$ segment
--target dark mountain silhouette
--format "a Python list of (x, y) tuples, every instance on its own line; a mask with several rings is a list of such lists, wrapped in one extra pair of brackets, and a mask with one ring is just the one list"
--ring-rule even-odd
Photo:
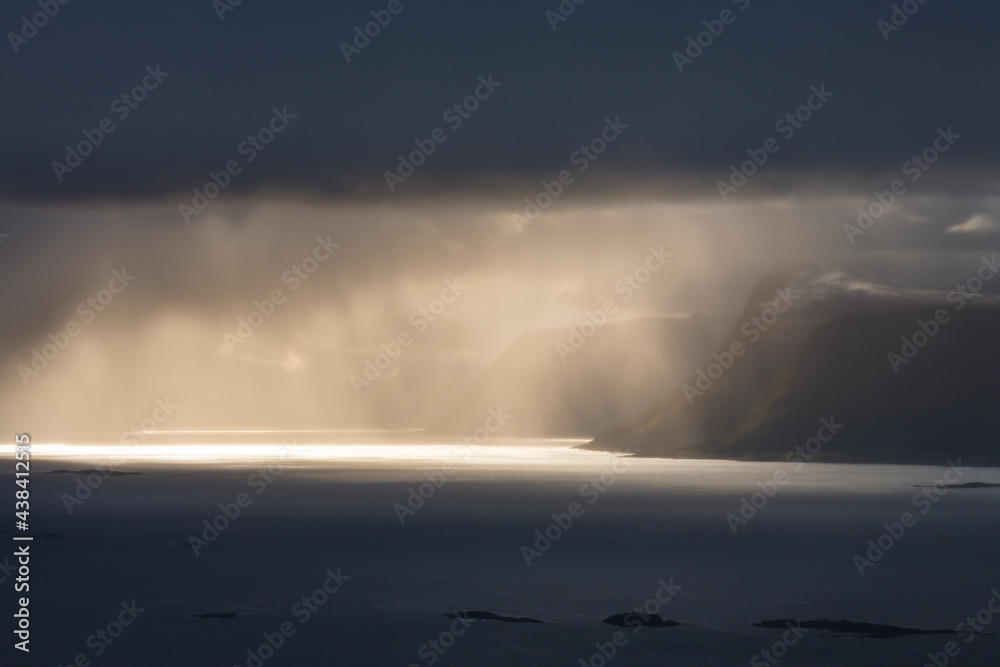
[[(997, 465), (1000, 460), (1000, 383), (1000, 352), (996, 346), (1000, 327), (1000, 300), (988, 295), (959, 300), (942, 292), (903, 290), (868, 283), (821, 265), (814, 264), (762, 278), (737, 324), (713, 357), (716, 368), (703, 367), (647, 410), (598, 436), (588, 447), (652, 456), (782, 460), (789, 451), (817, 434), (823, 418), (844, 425), (815, 458), (829, 461), (943, 464), (961, 457), (963, 465)], [(773, 305), (776, 293), (790, 289), (796, 300), (763, 331), (747, 325)], [(735, 341), (743, 344), (742, 356), (726, 356)], [(947, 315), (946, 323), (934, 323), (936, 314)], [(920, 331), (934, 331), (923, 342)], [(756, 343), (746, 333), (758, 331)]]

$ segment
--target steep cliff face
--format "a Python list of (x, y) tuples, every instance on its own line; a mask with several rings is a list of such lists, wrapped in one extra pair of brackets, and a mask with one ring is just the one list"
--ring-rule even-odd
[[(645, 411), (598, 436), (588, 447), (654, 456), (759, 459), (779, 459), (817, 433), (823, 418), (843, 426), (816, 457), (820, 460), (939, 464), (962, 455), (964, 464), (1000, 464), (1000, 412), (1000, 347), (1000, 301), (991, 296), (958, 297), (953, 293), (899, 290), (865, 282), (814, 264), (780, 276), (767, 276), (760, 282), (738, 324), (706, 363), (676, 389)], [(795, 300), (781, 313), (768, 314), (779, 291), (789, 289)]]

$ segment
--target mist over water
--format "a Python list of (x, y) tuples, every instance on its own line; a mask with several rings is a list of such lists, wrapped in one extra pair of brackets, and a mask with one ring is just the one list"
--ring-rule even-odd
[(1000, 125), (996, 124), (999, 3), (910, 0), (735, 0), (664, 2), (346, 0), (321, 2), (11, 0), (0, 11), (5, 39), (0, 165), (0, 424), (0, 544), (0, 635), (21, 640), (0, 649), (0, 666), (446, 667), (819, 666), (996, 667), (1000, 653), (1000, 431), (996, 332), (1000, 327)]

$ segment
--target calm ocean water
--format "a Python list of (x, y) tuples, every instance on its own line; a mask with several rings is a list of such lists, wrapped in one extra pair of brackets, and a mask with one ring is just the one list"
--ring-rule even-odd
[[(775, 649), (787, 665), (923, 665), (952, 640), (961, 648), (952, 665), (994, 665), (1000, 663), (1000, 639), (993, 636), (843, 637), (812, 629), (791, 645), (777, 646), (784, 633), (752, 627), (764, 619), (842, 619), (920, 628), (952, 628), (984, 609), (1000, 583), (1000, 489), (951, 489), (931, 503), (921, 487), (942, 479), (947, 467), (761, 463), (637, 459), (571, 449), (579, 441), (492, 441), (477, 448), (413, 436), (380, 440), (377, 434), (231, 434), (225, 438), (163, 435), (138, 448), (117, 450), (115, 469), (143, 474), (102, 478), (43, 472), (104, 466), (115, 456), (98, 438), (85, 445), (35, 445), (33, 474), (32, 653), (27, 664), (69, 665), (82, 654), (95, 665), (596, 665), (772, 665), (760, 651)], [(643, 605), (683, 624), (674, 628), (625, 629), (614, 645), (615, 629), (600, 620)], [(443, 614), (466, 609), (539, 619), (544, 624), (456, 623)], [(117, 638), (109, 635), (126, 602), (142, 609)], [(998, 469), (964, 470), (961, 482), (1000, 482)], [(888, 548), (859, 574), (858, 559), (880, 540)], [(906, 512), (914, 518), (901, 534), (895, 525)], [(237, 614), (237, 618), (195, 618), (205, 613)], [(1000, 634), (1000, 616), (983, 629)]]

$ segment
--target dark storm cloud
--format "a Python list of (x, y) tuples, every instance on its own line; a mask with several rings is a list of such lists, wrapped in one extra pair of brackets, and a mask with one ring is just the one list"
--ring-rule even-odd
[[(220, 20), (210, 0), (184, 0), (168, 3), (70, 2), (15, 53), (5, 38), (0, 84), (5, 92), (0, 195), (9, 201), (178, 198), (235, 159), (240, 142), (267, 125), (275, 107), (297, 115), (285, 131), (233, 180), (230, 192), (283, 190), (327, 196), (388, 197), (383, 171), (396, 167), (397, 155), (442, 126), (450, 137), (398, 192), (494, 190), (524, 179), (553, 176), (579, 145), (598, 136), (605, 118), (619, 117), (630, 125), (626, 138), (601, 158), (600, 170), (657, 191), (714, 194), (716, 179), (775, 132), (775, 121), (805, 102), (811, 87), (825, 84), (835, 95), (773, 158), (758, 192), (789, 187), (787, 177), (819, 187), (868, 181), (866, 177), (895, 169), (941, 126), (953, 125), (965, 138), (947, 167), (974, 176), (979, 188), (991, 186), (983, 171), (995, 169), (1000, 141), (995, 118), (998, 47), (994, 34), (1000, 7), (988, 2), (950, 3), (930, 0), (885, 40), (876, 23), (891, 16), (892, 2), (826, 0), (810, 2), (729, 2), (585, 2), (553, 31), (544, 12), (558, 9), (559, 2), (429, 2), (401, 0), (402, 11), (348, 65), (339, 44), (389, 3), (379, 0), (324, 3), (244, 1)], [(59, 184), (50, 165), (107, 117), (116, 129)], [(680, 74), (672, 55), (725, 9), (733, 11), (734, 21)], [(474, 92), (481, 74), (503, 84), (459, 129), (451, 130), (441, 112)], [(131, 90), (158, 64), (168, 75), (126, 119), (111, 109), (112, 101)], [(39, 11), (36, 1), (7, 2), (0, 23), (4, 33), (21, 30), (22, 17)]]

